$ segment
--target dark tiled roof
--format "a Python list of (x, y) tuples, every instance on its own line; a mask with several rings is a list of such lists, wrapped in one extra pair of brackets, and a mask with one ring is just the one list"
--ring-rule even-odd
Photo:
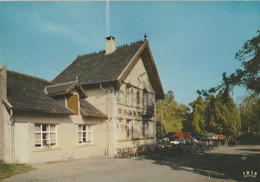
[(48, 95), (50, 95), (55, 94), (60, 92), (64, 92), (71, 88), (76, 82), (77, 81), (71, 81), (73, 82), (68, 82), (54, 85), (46, 86), (46, 90)]
[(80, 108), (81, 112), (83, 112), (82, 114), (88, 117), (106, 118), (107, 118), (107, 116), (99, 110), (84, 99), (80, 99)]
[(67, 114), (75, 114), (69, 109), (68, 109), (63, 105), (59, 102), (46, 95), (45, 95), (44, 91), (45, 87), (52, 84), (51, 82), (31, 76), (26, 75), (19, 73), (11, 71), (7, 71), (7, 97), (8, 101), (12, 104), (14, 110), (31, 111), (50, 113)]
[(111, 54), (105, 55), (105, 51), (88, 55), (80, 56), (70, 65), (53, 80), (53, 82), (58, 83), (67, 82), (75, 80), (76, 76), (78, 76), (81, 85), (111, 82), (117, 81), (118, 78), (130, 62), (131, 60), (141, 47), (144, 43), (144, 41), (140, 41), (132, 44), (119, 47)]

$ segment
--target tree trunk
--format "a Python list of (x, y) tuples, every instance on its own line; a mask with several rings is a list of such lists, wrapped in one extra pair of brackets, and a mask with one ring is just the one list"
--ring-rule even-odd
[(229, 142), (231, 138), (231, 136), (227, 136), (225, 140), (224, 145), (228, 145)]
[(162, 110), (160, 113), (162, 117), (163, 124), (167, 135), (168, 132), (165, 124), (164, 116), (162, 112)]

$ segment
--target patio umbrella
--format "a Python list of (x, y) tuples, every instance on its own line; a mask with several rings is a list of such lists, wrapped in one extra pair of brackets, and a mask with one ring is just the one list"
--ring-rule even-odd
[(213, 135), (209, 133), (201, 133), (202, 137), (202, 138), (207, 139), (213, 138)]
[(192, 135), (188, 134), (190, 133), (184, 132), (177, 132), (171, 137), (178, 138), (192, 138)]
[(212, 133), (209, 133), (213, 135), (213, 139), (218, 139), (218, 135), (211, 132)]
[(171, 132), (167, 133), (164, 137), (168, 137), (169, 138), (173, 136), (176, 132)]
[(221, 134), (220, 136), (219, 134), (219, 139), (225, 140), (224, 139), (227, 137), (225, 135)]
[(203, 136), (199, 133), (193, 132), (189, 132), (189, 134), (193, 137), (191, 138), (201, 139), (202, 137)]

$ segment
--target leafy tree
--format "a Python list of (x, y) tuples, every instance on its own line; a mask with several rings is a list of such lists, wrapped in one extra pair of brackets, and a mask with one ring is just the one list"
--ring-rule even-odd
[(241, 131), (246, 134), (254, 134), (254, 133), (258, 134), (260, 131), (260, 98), (254, 93), (244, 99), (239, 108), (241, 117)]
[(238, 108), (237, 107), (234, 101), (231, 97), (227, 97), (220, 91), (215, 98), (211, 98), (209, 101), (207, 109), (207, 116), (208, 130), (216, 133), (223, 134), (227, 136), (225, 143), (227, 144), (231, 138), (237, 137), (239, 135), (241, 126), (241, 121)]
[(191, 127), (192, 131), (199, 132), (205, 132), (206, 130), (206, 122), (205, 115), (206, 105), (201, 96), (199, 96), (196, 100), (191, 103), (190, 104), (191, 108), (192, 106), (193, 112), (191, 114)]
[(235, 73), (231, 74), (230, 76), (226, 76), (226, 73), (223, 73), (223, 83), (217, 86), (212, 88), (208, 91), (202, 90), (202, 94), (206, 95), (209, 93), (214, 93), (220, 90), (222, 90), (225, 96), (226, 95), (227, 96), (230, 91), (236, 85), (243, 86), (248, 89), (253, 91), (258, 94), (260, 93), (260, 30), (257, 31), (257, 36), (247, 41), (246, 41), (241, 50), (236, 53), (235, 58), (242, 62), (242, 68), (236, 70)]
[(189, 110), (187, 106), (183, 105), (178, 105), (176, 101), (175, 100), (174, 95), (172, 91), (168, 91), (168, 92), (165, 96), (165, 98), (166, 99), (157, 101), (157, 120), (161, 122), (165, 127), (166, 128), (166, 132), (179, 131), (181, 131), (183, 127), (182, 121), (186, 119), (185, 118), (187, 114), (186, 114)]

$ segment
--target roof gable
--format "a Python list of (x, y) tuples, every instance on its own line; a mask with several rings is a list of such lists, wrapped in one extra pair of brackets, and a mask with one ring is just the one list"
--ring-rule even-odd
[(87, 95), (85, 91), (77, 81), (71, 81), (73, 82), (69, 82), (58, 84), (47, 86), (45, 88), (46, 94), (50, 96), (54, 96), (67, 94), (69, 93), (75, 88), (79, 91), (80, 91), (82, 96), (86, 98), (87, 98)]
[(141, 56), (145, 67), (147, 71), (152, 85), (155, 90), (157, 100), (158, 99), (163, 99), (164, 97), (164, 93), (162, 85), (160, 79), (155, 63), (149, 46), (148, 41), (146, 41), (140, 49), (135, 55), (124, 70), (118, 78), (118, 82), (122, 82), (125, 77), (135, 64)]

